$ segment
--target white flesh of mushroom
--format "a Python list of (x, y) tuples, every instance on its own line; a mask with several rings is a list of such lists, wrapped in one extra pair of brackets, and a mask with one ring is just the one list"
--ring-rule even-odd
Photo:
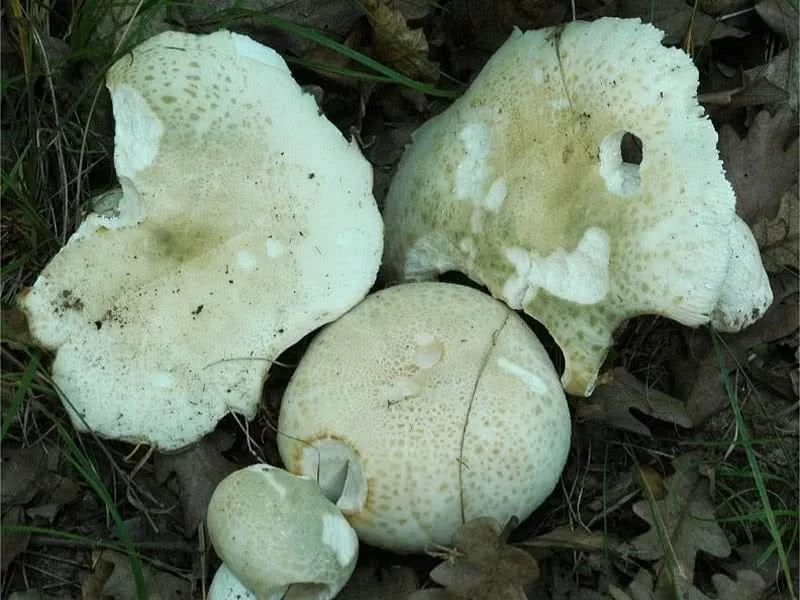
[[(736, 324), (745, 324), (760, 315), (769, 303), (761, 292), (750, 295), (750, 288), (763, 289), (764, 272), (757, 255), (749, 254), (748, 267), (731, 266), (730, 238), (736, 225), (734, 194), (726, 179), (716, 150), (717, 134), (696, 100), (698, 72), (685, 52), (661, 46), (662, 32), (637, 20), (603, 18), (591, 23), (574, 22), (555, 28), (514, 34), (493, 56), (465, 94), (449, 108), (417, 130), (395, 176), (385, 204), (386, 235), (385, 262), (391, 280), (424, 279), (455, 269), (486, 285), (494, 296), (540, 320), (559, 344), (566, 359), (562, 382), (569, 393), (589, 395), (612, 340), (612, 333), (625, 319), (644, 314), (661, 314), (693, 327), (710, 321), (713, 309), (728, 302), (720, 299), (728, 272), (752, 305), (736, 307)], [(621, 148), (627, 132), (642, 141), (641, 162), (626, 162)]]
[(399, 552), (419, 552), (433, 544), (449, 544), (461, 523), (486, 515), (505, 523), (512, 515), (524, 520), (553, 491), (565, 463), (570, 443), (570, 419), (567, 404), (555, 370), (540, 343), (522, 320), (503, 304), (473, 289), (445, 283), (417, 283), (397, 286), (375, 293), (315, 337), (288, 385), (280, 412), (278, 446), (288, 470), (318, 478), (325, 494), (338, 504), (363, 541)]
[(758, 245), (748, 225), (737, 216), (730, 232), (730, 257), (728, 271), (716, 306), (711, 317), (711, 323), (717, 330), (725, 332), (735, 332), (745, 328), (762, 316), (773, 301), (773, 295), (769, 280), (763, 266)]
[[(259, 600), (254, 593), (247, 589), (223, 562), (216, 572), (208, 591), (207, 600)], [(283, 598), (283, 593), (285, 589), (278, 589), (274, 595), (280, 600)]]
[(322, 493), (314, 479), (296, 476), (262, 463), (235, 472), (224, 479), (215, 490), (208, 507), (207, 523), (210, 539), (223, 564), (215, 576), (209, 599), (216, 600), (253, 597), (259, 600), (327, 600), (336, 596), (354, 571), (358, 554), (358, 538), (339, 510)]
[(241, 35), (221, 31), (207, 36), (165, 32), (139, 46), (112, 66), (107, 79), (116, 118), (115, 165), (123, 192), (115, 212), (90, 215), (21, 300), (35, 339), (56, 352), (52, 378), (65, 397), (75, 426), (104, 435), (173, 450), (197, 440), (231, 410), (253, 417), (271, 360), (307, 333), (342, 314), (364, 296), (375, 279), (382, 249), (382, 224), (371, 192), (372, 170), (355, 145), (348, 143), (292, 78), (285, 62), (273, 51)]

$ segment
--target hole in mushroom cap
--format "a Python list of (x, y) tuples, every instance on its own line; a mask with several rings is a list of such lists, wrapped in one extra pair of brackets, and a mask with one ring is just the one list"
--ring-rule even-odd
[(638, 193), (641, 187), (640, 167), (643, 157), (644, 148), (641, 140), (634, 134), (627, 131), (619, 130), (604, 137), (599, 146), (599, 156), (600, 160), (599, 171), (605, 182), (608, 190), (612, 193), (623, 196), (630, 196)]
[(642, 140), (632, 133), (626, 131), (623, 135), (620, 144), (620, 151), (623, 162), (635, 165), (640, 165), (642, 160), (643, 146)]
[(326, 437), (304, 447), (301, 459), (301, 468), (302, 474), (315, 477), (324, 495), (344, 513), (356, 513), (361, 511), (366, 504), (368, 487), (364, 478), (359, 457), (351, 445), (341, 440)]

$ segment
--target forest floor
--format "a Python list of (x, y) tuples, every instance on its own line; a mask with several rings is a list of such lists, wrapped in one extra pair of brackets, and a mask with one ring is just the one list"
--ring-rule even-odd
[[(469, 0), (330, 0), (315, 2), (251, 1), (245, 10), (226, 0), (180, 4), (163, 0), (42, 3), (11, 0), (3, 5), (2, 68), (2, 513), (2, 597), (14, 600), (203, 598), (218, 563), (201, 524), (215, 484), (234, 469), (260, 460), (280, 465), (274, 433), (282, 390), (303, 346), (290, 349), (270, 373), (258, 418), (247, 426), (231, 415), (201, 443), (173, 455), (75, 432), (48, 376), (52, 355), (33, 346), (15, 299), (68, 239), (91, 206), (92, 198), (114, 187), (112, 106), (102, 83), (106, 69), (139, 42), (166, 28), (205, 33), (224, 27), (251, 35), (284, 55), (299, 83), (316, 96), (322, 111), (346, 136), (355, 138), (375, 171), (375, 195), (380, 206), (394, 169), (413, 130), (455, 99), (516, 26), (525, 30), (608, 16), (638, 17), (666, 31), (665, 44), (681, 47), (691, 55), (700, 73), (699, 100), (720, 133), (719, 151), (737, 195), (737, 210), (756, 235), (776, 301), (761, 320), (741, 333), (719, 335), (706, 328), (692, 330), (660, 317), (637, 317), (619, 329), (599, 386), (590, 399), (572, 398), (573, 442), (567, 466), (555, 492), (507, 541), (534, 557), (539, 569), (516, 572), (499, 545), (489, 553), (480, 534), (458, 550), (456, 563), (489, 582), (498, 577), (517, 582), (530, 599), (575, 600), (758, 599), (797, 598), (799, 520), (798, 425), (798, 13), (796, 0)], [(340, 598), (403, 599), (419, 588), (436, 588), (440, 555), (406, 557), (362, 547), (358, 571)], [(452, 598), (465, 598), (457, 586), (440, 579)]]

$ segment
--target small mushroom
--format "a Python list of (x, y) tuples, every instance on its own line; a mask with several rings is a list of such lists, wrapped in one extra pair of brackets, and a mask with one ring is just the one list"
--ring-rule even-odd
[[(748, 251), (747, 267), (736, 264), (740, 241), (733, 189), (725, 178), (716, 147), (717, 134), (696, 99), (698, 72), (685, 52), (661, 46), (662, 32), (637, 20), (604, 18), (591, 22), (573, 22), (559, 27), (513, 34), (486, 65), (467, 92), (448, 109), (416, 131), (396, 173), (385, 203), (387, 273), (392, 280), (426, 279), (448, 270), (458, 270), (487, 286), (492, 294), (514, 308), (521, 308), (544, 325), (562, 349), (566, 360), (562, 381), (568, 393), (590, 395), (616, 329), (625, 319), (644, 314), (661, 314), (693, 327), (710, 321), (713, 313), (736, 312), (736, 318), (714, 318), (739, 328), (761, 316), (772, 299), (758, 254)], [(739, 295), (735, 307), (728, 301)]]
[(449, 544), (461, 524), (482, 516), (506, 523), (513, 515), (524, 520), (554, 489), (566, 460), (570, 444), (570, 416), (559, 378), (543, 347), (521, 318), (505, 305), (469, 287), (443, 283), (418, 283), (397, 286), (375, 293), (323, 331), (313, 340), (287, 387), (280, 412), (278, 446), (288, 471), (316, 477), (327, 497), (336, 502), (363, 541), (397, 552), (419, 552), (433, 544)]
[(115, 166), (122, 190), (97, 203), (98, 213), (91, 213), (20, 300), (34, 337), (41, 345), (56, 352), (52, 373), (76, 428), (171, 450), (199, 440), (230, 410), (253, 417), (271, 361), (306, 334), (344, 313), (367, 293), (377, 273), (382, 249), (382, 224), (372, 193), (372, 170), (367, 161), (318, 110), (314, 97), (301, 91), (283, 60), (273, 51), (244, 36), (222, 31), (205, 36), (167, 31), (150, 39), (114, 63), (107, 76), (115, 117)]
[(258, 464), (233, 472), (217, 486), (209, 503), (207, 515), (207, 526), (212, 545), (223, 563), (215, 575), (209, 594), (209, 600), (243, 600), (248, 597), (257, 600), (289, 599), (298, 600), (327, 600), (336, 596), (355, 569), (358, 553), (358, 537), (335, 505), (325, 498), (316, 482), (310, 478), (295, 476), (269, 465)]

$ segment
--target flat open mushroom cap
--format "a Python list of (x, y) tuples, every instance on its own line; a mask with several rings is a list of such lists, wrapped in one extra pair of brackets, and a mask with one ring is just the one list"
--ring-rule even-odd
[[(416, 132), (393, 180), (385, 208), (386, 234), (385, 263), (392, 279), (425, 279), (455, 269), (486, 285), (493, 295), (514, 308), (521, 308), (545, 325), (564, 352), (566, 364), (562, 382), (569, 393), (589, 395), (618, 324), (634, 315), (660, 314), (692, 326), (708, 322), (719, 298), (730, 260), (729, 235), (735, 216), (734, 192), (725, 178), (716, 148), (717, 134), (696, 100), (697, 72), (686, 53), (661, 46), (662, 32), (637, 20), (603, 18), (591, 23), (573, 22), (560, 27), (514, 34), (494, 55), (463, 97)], [(634, 139), (642, 143), (640, 163), (623, 153), (622, 146)], [(759, 298), (756, 315), (765, 309)]]
[(296, 84), (283, 60), (273, 51), (241, 35), (222, 31), (207, 36), (165, 32), (139, 46), (111, 67), (107, 79), (116, 119), (115, 164), (123, 193), (115, 216), (91, 214), (20, 301), (37, 342), (57, 352), (52, 377), (65, 397), (76, 427), (110, 437), (149, 443), (164, 449), (178, 448), (197, 440), (230, 410), (253, 417), (271, 360), (310, 331), (338, 317), (361, 299), (374, 281), (382, 250), (382, 223), (371, 191), (372, 175), (368, 162), (318, 110), (315, 100)]
[(432, 544), (450, 544), (459, 525), (485, 515), (505, 524), (513, 515), (524, 520), (551, 493), (559, 478), (569, 452), (571, 423), (567, 403), (556, 372), (543, 347), (521, 318), (505, 305), (472, 288), (444, 283), (418, 283), (397, 286), (375, 293), (323, 331), (312, 342), (288, 385), (280, 411), (278, 445), (287, 470), (317, 478), (327, 497), (336, 502), (363, 541), (397, 552), (422, 552)]

